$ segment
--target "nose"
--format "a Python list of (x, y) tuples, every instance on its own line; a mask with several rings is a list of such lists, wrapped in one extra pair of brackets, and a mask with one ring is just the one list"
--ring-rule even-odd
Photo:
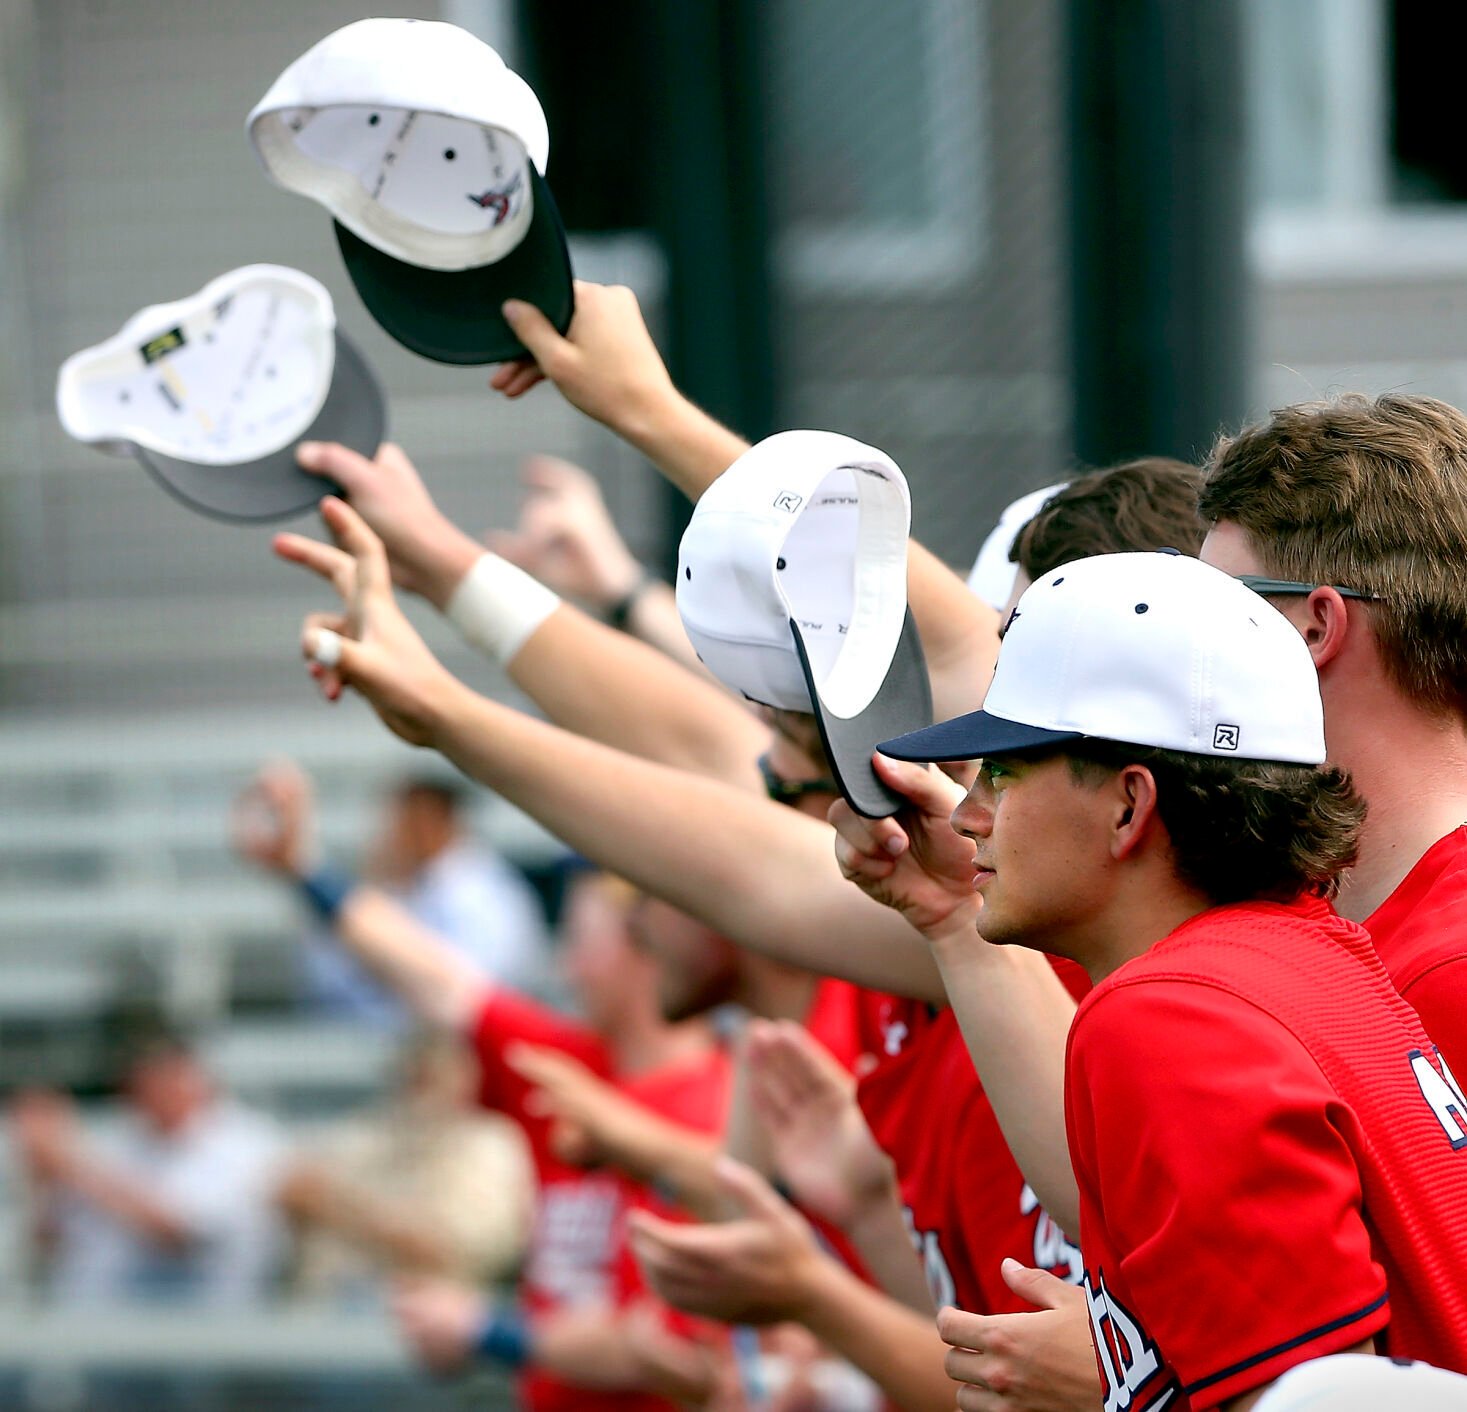
[(950, 825), (957, 833), (970, 838), (987, 838), (992, 831), (993, 813), (991, 793), (985, 785), (984, 778), (981, 774), (951, 814)]

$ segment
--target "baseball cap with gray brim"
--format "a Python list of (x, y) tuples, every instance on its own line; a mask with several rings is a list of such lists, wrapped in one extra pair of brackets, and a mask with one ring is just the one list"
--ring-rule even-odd
[(1166, 551), (1102, 555), (1073, 561), (1043, 576), (1025, 592), (1011, 618), (982, 710), (886, 741), (878, 748), (896, 759), (947, 762), (1038, 751), (1089, 738), (1212, 756), (1317, 765), (1325, 759), (1322, 707), (1314, 662), (1301, 636), (1279, 612), (1235, 579), (1188, 556)]
[(330, 294), (315, 280), (292, 268), (261, 264), (242, 267), (221, 275), (188, 298), (139, 310), (114, 337), (70, 356), (59, 369), (56, 398), (61, 425), (71, 437), (113, 454), (134, 456), (169, 493), (195, 511), (230, 521), (255, 522), (288, 518), (312, 507), (336, 486), (299, 468), (294, 451), (302, 440), (336, 441), (373, 457), (383, 437), (385, 417), (382, 395), (371, 369), (337, 328)]
[(680, 545), (676, 598), (685, 629), (703, 664), (724, 683), (756, 703), (815, 715), (837, 784), (852, 807), (871, 818), (893, 813), (903, 801), (876, 776), (870, 759), (876, 742), (898, 727), (932, 719), (930, 687), (921, 645), (905, 601), (910, 498), (902, 472), (883, 452), (836, 433), (803, 430), (780, 433), (761, 441), (732, 464), (701, 496)]
[(548, 128), (538, 98), (489, 45), (455, 25), (437, 21), (378, 18), (358, 21), (328, 35), (283, 71), (247, 118), (246, 131), (267, 174), (280, 186), (316, 200), (331, 213), (346, 267), (365, 305), (385, 330), (415, 353), (448, 364), (480, 364), (518, 358), (526, 351), (499, 311), (509, 297), (533, 303), (564, 333), (573, 313), (572, 277), (564, 230), (543, 174), (548, 161)]

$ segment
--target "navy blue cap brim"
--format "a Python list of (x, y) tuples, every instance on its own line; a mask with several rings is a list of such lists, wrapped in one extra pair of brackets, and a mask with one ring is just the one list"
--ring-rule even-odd
[(336, 237), (349, 274), (366, 308), (390, 335), (413, 352), (438, 362), (462, 366), (504, 362), (527, 356), (527, 351), (499, 311), (506, 299), (515, 298), (538, 308), (563, 335), (574, 313), (573, 281), (566, 237), (557, 208), (543, 177), (529, 166), (535, 211), (523, 241), (498, 262), (454, 272), (430, 269), (403, 262), (375, 248), (342, 225), (335, 222)]
[(993, 756), (1041, 751), (1066, 742), (1084, 738), (1080, 732), (1062, 732), (1008, 720), (981, 710), (902, 735), (879, 744), (877, 750), (894, 759), (917, 762), (955, 762)]

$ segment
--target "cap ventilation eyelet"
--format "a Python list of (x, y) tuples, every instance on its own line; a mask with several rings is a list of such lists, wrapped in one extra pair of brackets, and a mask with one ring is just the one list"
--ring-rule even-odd
[(1143, 603), (1137, 603), (1134, 608), (1134, 612), (1138, 615), (1142, 615), (1149, 611), (1149, 604)]

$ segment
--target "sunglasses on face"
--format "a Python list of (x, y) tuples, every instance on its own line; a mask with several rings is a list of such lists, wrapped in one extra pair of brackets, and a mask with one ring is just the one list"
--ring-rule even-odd
[[(1305, 596), (1324, 585), (1252, 575), (1237, 575), (1237, 581), (1260, 596)], [(1338, 585), (1328, 585), (1345, 598), (1351, 598), (1363, 601), (1380, 601), (1380, 595)]]
[(762, 777), (767, 795), (772, 801), (783, 804), (792, 804), (809, 795), (819, 793), (835, 793), (839, 790), (835, 782), (828, 778), (801, 780), (786, 779), (776, 772), (767, 752), (758, 757), (757, 764)]

